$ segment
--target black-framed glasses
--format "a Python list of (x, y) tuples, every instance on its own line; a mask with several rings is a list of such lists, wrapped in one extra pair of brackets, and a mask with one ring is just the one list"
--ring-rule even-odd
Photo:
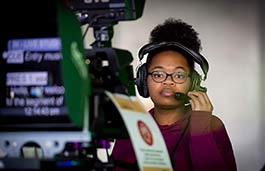
[(165, 72), (161, 71), (151, 71), (153, 72), (149, 72), (148, 75), (151, 75), (152, 78), (155, 82), (160, 83), (164, 82), (167, 78), (169, 76), (171, 76), (171, 78), (175, 83), (180, 84), (185, 82), (190, 75), (191, 74), (188, 74), (184, 72), (176, 72), (169, 74)]

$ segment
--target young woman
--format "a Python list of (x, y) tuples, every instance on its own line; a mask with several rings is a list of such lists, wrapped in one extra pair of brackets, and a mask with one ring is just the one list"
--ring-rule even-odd
[[(145, 79), (147, 86), (143, 97), (150, 97), (155, 106), (149, 111), (158, 125), (162, 133), (164, 139), (175, 171), (197, 170), (202, 171), (214, 171), (221, 170), (223, 171), (236, 170), (236, 164), (231, 143), (223, 122), (216, 116), (212, 114), (213, 106), (206, 92), (191, 88), (194, 81), (194, 63), (197, 60), (192, 57), (193, 53), (199, 54), (201, 47), (200, 41), (198, 37), (198, 33), (189, 25), (180, 20), (168, 19), (163, 24), (159, 25), (152, 30), (150, 38), (150, 43), (157, 44), (164, 42), (163, 46), (155, 46), (150, 49), (147, 59), (147, 63), (143, 64), (145, 75)], [(136, 163), (136, 160), (132, 145), (129, 139), (116, 140), (112, 155), (115, 161), (120, 161), (131, 164)], [(189, 98), (176, 98), (176, 94), (185, 94)], [(123, 170), (127, 170), (117, 163), (116, 171)], [(191, 51), (192, 53), (186, 53)]]

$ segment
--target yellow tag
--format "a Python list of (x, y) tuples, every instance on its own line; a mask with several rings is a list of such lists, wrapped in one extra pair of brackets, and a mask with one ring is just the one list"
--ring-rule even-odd
[(139, 101), (126, 98), (122, 98), (121, 96), (114, 95), (113, 97), (120, 107), (121, 108), (123, 109), (135, 111), (145, 114), (147, 113), (145, 109), (143, 107)]
[(171, 171), (173, 170), (169, 168), (165, 168), (151, 167), (143, 167), (143, 170), (146, 171)]

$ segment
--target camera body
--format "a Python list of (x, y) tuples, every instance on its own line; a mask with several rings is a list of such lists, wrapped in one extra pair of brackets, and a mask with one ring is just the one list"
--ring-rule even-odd
[[(111, 39), (105, 40), (97, 38), (91, 49), (83, 49), (82, 32), (80, 26), (87, 24), (99, 35), (110, 33), (99, 31), (111, 27), (120, 21), (135, 20), (142, 15), (144, 1), (128, 0), (93, 0), (87, 0), (81, 1), (77, 0), (59, 1), (48, 0), (40, 2), (19, 2), (15, 5), (9, 2), (5, 5), (18, 17), (6, 16), (1, 11), (1, 20), (3, 24), (0, 35), (0, 51), (2, 55), (0, 60), (0, 159), (6, 169), (28, 169), (43, 170), (44, 165), (48, 169), (56, 168), (56, 170), (73, 168), (77, 169), (89, 168), (97, 170), (109, 169), (113, 167), (113, 162), (102, 163), (98, 158), (96, 152), (98, 148), (108, 148), (102, 144), (102, 140), (107, 141), (112, 138), (128, 136), (121, 120), (118, 111), (104, 94), (104, 90), (131, 95), (135, 93), (131, 63), (132, 57), (129, 51), (111, 47)], [(39, 19), (32, 21), (32, 15), (36, 15)], [(110, 107), (106, 110), (99, 110), (103, 106)], [(31, 8), (36, 5), (40, 8)], [(115, 130), (109, 133), (110, 129)]]

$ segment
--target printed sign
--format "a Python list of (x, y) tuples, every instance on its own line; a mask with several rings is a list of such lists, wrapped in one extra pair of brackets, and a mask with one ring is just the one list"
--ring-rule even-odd
[(142, 171), (173, 171), (167, 149), (164, 140), (160, 131), (157, 125), (150, 114), (146, 112), (142, 104), (141, 104), (136, 96), (128, 96), (120, 94), (113, 94), (107, 91), (106, 92), (107, 96), (113, 101), (119, 111), (128, 131), (130, 138), (131, 139), (136, 156), (139, 168)]

